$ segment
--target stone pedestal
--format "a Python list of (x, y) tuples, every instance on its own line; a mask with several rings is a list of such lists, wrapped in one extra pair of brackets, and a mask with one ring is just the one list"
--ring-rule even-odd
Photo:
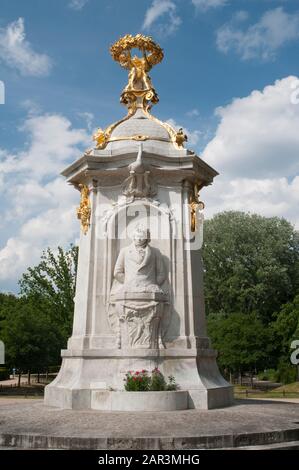
[[(148, 70), (163, 58), (163, 51), (149, 38), (138, 35), (134, 37), (126, 36), (111, 48), (113, 58), (130, 69), (129, 82), (121, 96), (121, 101), (129, 107), (127, 116), (104, 130), (99, 129), (95, 135), (96, 148), (90, 149), (63, 172), (68, 182), (81, 191), (81, 203), (77, 213), (81, 223), (81, 230), (73, 331), (66, 350), (62, 352), (62, 366), (57, 378), (45, 389), (45, 404), (73, 409), (99, 407), (96, 396), (105, 396), (107, 403), (122, 403), (113, 394), (122, 391), (125, 374), (130, 370), (159, 368), (165, 376), (173, 375), (188, 404), (192, 408), (212, 408), (230, 405), (232, 401), (232, 387), (221, 377), (216, 364), (216, 354), (207, 338), (203, 288), (203, 272), (201, 252), (203, 223), (199, 212), (204, 206), (199, 200), (198, 191), (211, 184), (217, 173), (192, 151), (183, 148), (186, 137), (181, 129), (177, 132), (167, 123), (160, 121), (149, 112), (150, 106), (158, 101), (158, 97), (147, 74)], [(139, 46), (143, 52), (142, 58), (131, 57), (128, 49)], [(142, 226), (148, 235), (140, 236)]]
[[(63, 361), (59, 376), (46, 388), (45, 403), (65, 408), (90, 408), (92, 392), (96, 390), (122, 390), (125, 373), (130, 370), (159, 368), (165, 376), (173, 375), (180, 388), (189, 392), (188, 407), (209, 408), (231, 405), (232, 401), (232, 388), (221, 376), (216, 365), (216, 352), (212, 350), (206, 334), (203, 288), (203, 273), (199, 235), (202, 227), (199, 223), (196, 234), (190, 232), (190, 211), (189, 202), (195, 180), (202, 186), (210, 184), (216, 173), (196, 155), (184, 149), (176, 150), (150, 142), (143, 142), (142, 158), (150, 172), (150, 177), (156, 188), (156, 195), (151, 198), (145, 197), (134, 198), (123, 194), (123, 182), (129, 172), (129, 165), (135, 162), (140, 149), (137, 143), (130, 142), (127, 146), (85, 154), (80, 160), (69, 167), (64, 173), (70, 183), (77, 185), (82, 182), (90, 188), (91, 219), (87, 234), (81, 233), (73, 334), (68, 343), (68, 349), (62, 352)], [(136, 222), (151, 225), (151, 245), (161, 253), (166, 273), (167, 298), (161, 294), (141, 294), (125, 296), (111, 293), (114, 280), (114, 269), (120, 249), (132, 243), (127, 229)], [(154, 335), (155, 341), (141, 345), (130, 343), (125, 308), (133, 302), (153, 302), (155, 306), (158, 332)], [(113, 302), (120, 302), (124, 313), (118, 325), (112, 323), (109, 310)], [(157, 313), (163, 307), (163, 314)]]

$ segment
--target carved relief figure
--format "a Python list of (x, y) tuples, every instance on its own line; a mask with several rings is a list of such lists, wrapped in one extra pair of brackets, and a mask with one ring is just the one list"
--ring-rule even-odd
[(112, 315), (117, 316), (119, 336), (119, 346), (135, 347), (158, 348), (160, 343), (160, 324), (164, 309), (165, 304), (168, 299), (167, 293), (162, 288), (167, 276), (162, 256), (159, 250), (149, 246), (150, 238), (149, 230), (147, 230), (142, 227), (137, 227), (133, 235), (133, 243), (121, 250), (117, 259), (114, 270), (114, 276), (115, 280), (112, 289), (110, 299), (110, 304), (112, 307)]
[(165, 280), (166, 275), (164, 265), (159, 251), (149, 246), (150, 236), (149, 230), (138, 227), (133, 234), (133, 243), (120, 251), (115, 267), (114, 276), (119, 282), (123, 284), (123, 291), (127, 293), (132, 292), (158, 292), (163, 293), (161, 286)]

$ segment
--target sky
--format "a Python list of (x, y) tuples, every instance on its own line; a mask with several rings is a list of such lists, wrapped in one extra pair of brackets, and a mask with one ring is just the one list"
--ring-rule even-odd
[(18, 292), (18, 279), (27, 268), (37, 263), (43, 250), (48, 247), (67, 246), (78, 239), (79, 225), (74, 212), (80, 195), (59, 176), (63, 169), (80, 156), (83, 150), (92, 146), (92, 134), (97, 127), (104, 127), (124, 116), (127, 110), (119, 103), (119, 95), (126, 83), (126, 73), (110, 56), (109, 47), (121, 36), (140, 32), (153, 37), (164, 49), (165, 59), (151, 71), (152, 80), (161, 100), (151, 112), (162, 120), (169, 120), (178, 127), (183, 127), (188, 135), (188, 146), (220, 173), (212, 186), (202, 190), (201, 199), (206, 203), (205, 218), (224, 210), (240, 210), (268, 216), (286, 217), (299, 230), (299, 0), (25, 0), (0, 0), (0, 291)]

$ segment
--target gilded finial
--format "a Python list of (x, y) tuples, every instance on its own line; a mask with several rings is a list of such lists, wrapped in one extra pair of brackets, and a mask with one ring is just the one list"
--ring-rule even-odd
[[(128, 109), (133, 111), (138, 107), (148, 110), (151, 106), (159, 101), (158, 96), (152, 84), (150, 76), (148, 74), (152, 67), (162, 61), (164, 56), (162, 48), (153, 41), (151, 37), (138, 34), (136, 36), (128, 35), (121, 38), (110, 47), (110, 52), (114, 60), (120, 63), (121, 66), (129, 70), (128, 79), (128, 83), (121, 95), (120, 101), (128, 107)], [(142, 53), (141, 57), (136, 55), (132, 56), (130, 51), (134, 48), (139, 49)]]
[[(159, 99), (155, 89), (152, 84), (149, 72), (153, 66), (162, 61), (164, 56), (163, 50), (159, 45), (155, 43), (151, 37), (138, 34), (134, 36), (127, 34), (114, 43), (110, 48), (110, 52), (113, 59), (118, 62), (124, 68), (128, 70), (128, 83), (121, 93), (120, 101), (128, 107), (128, 114), (123, 118), (104, 129), (98, 128), (92, 138), (96, 143), (96, 149), (101, 150), (105, 148), (109, 142), (120, 140), (127, 140), (144, 141), (152, 138), (152, 135), (143, 134), (139, 134), (127, 136), (111, 136), (116, 127), (132, 117), (136, 113), (138, 109), (142, 111), (145, 117), (156, 122), (166, 129), (170, 140), (176, 149), (183, 149), (187, 138), (182, 128), (176, 131), (170, 123), (160, 121), (149, 112), (153, 104), (157, 103)], [(140, 57), (136, 55), (132, 56), (131, 51), (137, 48), (141, 52)]]

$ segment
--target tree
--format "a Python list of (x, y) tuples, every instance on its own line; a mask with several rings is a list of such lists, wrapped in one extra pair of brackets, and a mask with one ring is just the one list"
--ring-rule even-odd
[(279, 311), (281, 305), (293, 299), (299, 284), (299, 235), (288, 221), (277, 217), (267, 218), (257, 215), (252, 215), (240, 212), (223, 212), (206, 221), (205, 226), (203, 253), (205, 272), (205, 296), (208, 316), (211, 313), (226, 313), (239, 312), (246, 313), (257, 312), (265, 323), (269, 322), (275, 312)]
[[(286, 381), (293, 381), (292, 378), (296, 379), (296, 366), (291, 364), (290, 360), (291, 352), (292, 354), (291, 345), (292, 341), (296, 339), (299, 340), (299, 295), (297, 295), (292, 302), (283, 305), (279, 313), (275, 316), (275, 320), (272, 324), (276, 347), (276, 354), (278, 357), (278, 368), (280, 376), (280, 380)], [(299, 366), (297, 369), (297, 378), (299, 381)]]
[(19, 299), (13, 304), (7, 305), (4, 319), (1, 323), (1, 337), (5, 344), (6, 356), (6, 361), (9, 366), (17, 369), (19, 376), (19, 386), (20, 382), (21, 373), (28, 372), (28, 378), (30, 383), (30, 372), (45, 370), (49, 364), (57, 363), (59, 360), (59, 348), (61, 341), (61, 335), (59, 329), (52, 321), (51, 317), (42, 303), (38, 299), (24, 297)]
[(241, 374), (245, 371), (253, 371), (257, 369), (271, 366), (271, 355), (272, 343), (270, 330), (266, 328), (255, 313), (230, 313), (229, 315), (221, 314), (211, 314), (208, 318), (208, 333), (212, 340), (212, 344), (219, 352), (218, 359), (218, 363), (222, 370), (227, 369), (231, 372)]
[[(18, 301), (18, 298), (14, 295), (12, 294), (0, 293), (0, 323), (5, 317), (5, 316), (7, 309), (13, 307), (11, 306), (15, 306)], [(1, 332), (1, 322), (0, 324), (0, 334)]]
[(59, 325), (65, 342), (71, 332), (74, 307), (74, 302), (76, 278), (78, 255), (78, 248), (72, 245), (69, 250), (65, 251), (59, 246), (56, 254), (49, 248), (42, 254), (41, 261), (37, 266), (28, 268), (27, 272), (23, 275), (20, 281), (21, 295), (28, 298), (41, 299), (53, 322)]

